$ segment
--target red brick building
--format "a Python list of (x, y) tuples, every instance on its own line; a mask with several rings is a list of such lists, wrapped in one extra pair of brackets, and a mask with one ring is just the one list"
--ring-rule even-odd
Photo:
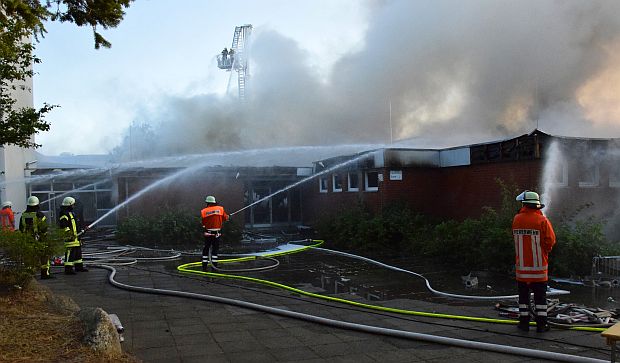
[[(529, 134), (501, 141), (435, 150), (423, 149), (384, 148), (361, 154), (323, 160), (315, 163), (314, 170), (317, 180), (304, 186), (303, 193), (304, 206), (303, 213), (308, 221), (315, 221), (321, 214), (332, 213), (359, 203), (364, 203), (372, 210), (378, 211), (391, 203), (405, 203), (418, 212), (443, 219), (464, 219), (468, 217), (478, 217), (486, 206), (500, 208), (502, 195), (499, 180), (509, 186), (538, 191), (549, 206), (545, 211), (552, 219), (577, 215), (582, 218), (593, 216), (607, 222), (607, 231), (617, 230), (615, 214), (620, 200), (620, 140), (558, 137), (536, 130)], [(329, 169), (347, 160), (351, 163), (335, 170)]]
[[(110, 180), (102, 186), (81, 190), (85, 204), (92, 193), (94, 212), (85, 211), (85, 216), (96, 216), (176, 172), (180, 175), (146, 193), (120, 209), (106, 224), (133, 214), (154, 215), (166, 209), (183, 210), (196, 213), (203, 207), (205, 195), (214, 195), (229, 213), (240, 211), (234, 218), (236, 222), (249, 228), (273, 228), (313, 224), (321, 217), (361, 203), (378, 212), (391, 203), (405, 203), (418, 212), (442, 219), (461, 219), (479, 216), (485, 206), (496, 208), (501, 204), (500, 180), (510, 186), (539, 191), (548, 207), (544, 211), (553, 219), (561, 216), (578, 217), (596, 216), (608, 221), (608, 231), (620, 230), (616, 223), (620, 188), (620, 140), (559, 137), (536, 131), (514, 138), (493, 142), (441, 149), (351, 147), (347, 148), (295, 148), (265, 152), (242, 152), (203, 156), (191, 159), (174, 159), (166, 165), (159, 163), (137, 167), (126, 167), (106, 172)], [(45, 197), (54, 195), (57, 185), (71, 181), (74, 187), (86, 184), (72, 173), (52, 180), (29, 183), (29, 193), (45, 190)]]

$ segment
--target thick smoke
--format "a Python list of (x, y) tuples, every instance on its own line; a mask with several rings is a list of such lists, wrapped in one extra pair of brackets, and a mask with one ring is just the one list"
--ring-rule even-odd
[(268, 29), (255, 28), (251, 53), (251, 75), (245, 108), (237, 104), (234, 95), (224, 98), (208, 95), (168, 100), (157, 113), (145, 115), (161, 148), (148, 151), (158, 155), (277, 146), (388, 142), (390, 138), (390, 104), (392, 111), (392, 130), (395, 139), (433, 139), (439, 147), (451, 142), (467, 144), (477, 137), (500, 138), (530, 131), (536, 127), (554, 134), (585, 136), (616, 136), (620, 120), (620, 92), (616, 92), (620, 59), (620, 2), (568, 0), (556, 1), (461, 0), (403, 1), (369, 1), (369, 22), (363, 46), (339, 59), (325, 82), (311, 65), (311, 55), (292, 39)]

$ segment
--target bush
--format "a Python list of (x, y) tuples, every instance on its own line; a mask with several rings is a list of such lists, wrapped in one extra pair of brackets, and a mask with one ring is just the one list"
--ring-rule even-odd
[(15, 285), (22, 286), (26, 286), (34, 274), (38, 273), (40, 270), (42, 258), (50, 258), (51, 256), (63, 253), (64, 247), (64, 241), (62, 231), (55, 228), (50, 228), (45, 241), (36, 241), (32, 235), (25, 233), (4, 231), (0, 231), (0, 254), (4, 256), (0, 262), (0, 285), (10, 286)]
[[(508, 185), (497, 179), (501, 188), (502, 198), (501, 207), (497, 210), (486, 207), (479, 219), (470, 218), (460, 222), (452, 220), (435, 223), (423, 216), (415, 213), (405, 205), (397, 204), (388, 207), (381, 213), (374, 215), (362, 204), (348, 210), (341, 211), (335, 216), (325, 216), (316, 227), (328, 244), (335, 248), (376, 255), (381, 252), (398, 251), (409, 255), (430, 257), (464, 270), (489, 270), (504, 273), (508, 273), (514, 270), (514, 247), (512, 233), (512, 220), (521, 206), (514, 197), (519, 191), (515, 185)], [(603, 232), (603, 223), (592, 219), (575, 221), (573, 216), (554, 225), (557, 242), (550, 255), (550, 273), (557, 276), (583, 276), (590, 275), (593, 257), (600, 255), (620, 255), (620, 248), (606, 239)]]
[(620, 248), (606, 239), (603, 232), (603, 222), (593, 219), (588, 219), (581, 221), (563, 221), (559, 226), (555, 228), (557, 242), (551, 253), (550, 262), (550, 273), (557, 276), (578, 277), (586, 276), (591, 273), (592, 261), (595, 256), (616, 255), (620, 254)]
[[(186, 212), (174, 211), (168, 211), (159, 215), (150, 217), (134, 216), (128, 218), (124, 220), (118, 225), (116, 235), (119, 240), (124, 243), (153, 247), (153, 246), (164, 245), (168, 246), (173, 245), (203, 244), (203, 233), (200, 216)], [(230, 221), (223, 224), (223, 242), (241, 241), (241, 230), (234, 222)]]
[(116, 235), (119, 240), (124, 243), (154, 246), (163, 244), (172, 245), (187, 243), (194, 243), (201, 240), (201, 228), (200, 217), (195, 215), (184, 212), (172, 211), (168, 211), (159, 215), (150, 217), (134, 216), (128, 218), (124, 220), (118, 225)]
[(394, 204), (386, 207), (382, 213), (374, 215), (362, 204), (358, 204), (356, 207), (342, 211), (335, 216), (324, 216), (316, 226), (320, 236), (325, 236), (327, 244), (335, 248), (375, 254), (397, 254), (408, 253), (418, 245), (417, 241), (422, 241), (427, 238), (428, 224), (426, 218), (413, 212), (412, 210), (401, 204)]

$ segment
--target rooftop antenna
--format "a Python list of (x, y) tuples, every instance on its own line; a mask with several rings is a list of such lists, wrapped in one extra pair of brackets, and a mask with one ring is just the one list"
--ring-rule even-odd
[(393, 137), (392, 118), (392, 103), (390, 98), (389, 100), (389, 119), (390, 137), (390, 144), (394, 143), (393, 142)]

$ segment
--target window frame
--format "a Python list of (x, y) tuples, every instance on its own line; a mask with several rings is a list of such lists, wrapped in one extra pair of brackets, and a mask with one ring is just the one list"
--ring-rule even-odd
[[(379, 175), (379, 171), (366, 171), (364, 174), (364, 190), (367, 192), (377, 192), (379, 188), (379, 179), (380, 181)], [(374, 186), (370, 187), (368, 181), (369, 183), (369, 181), (368, 177), (370, 173), (376, 173), (377, 175), (376, 180), (377, 186)]]
[[(340, 176), (340, 174), (335, 174), (337, 173), (333, 174), (332, 175), (332, 188), (333, 192), (341, 192), (343, 191), (343, 187), (342, 182)], [(338, 187), (337, 189), (336, 184), (337, 178), (340, 185), (339, 189)]]
[[(600, 186), (600, 170), (599, 165), (592, 165), (593, 169), (594, 167), (593, 174), (593, 179), (591, 180), (585, 181), (581, 181), (581, 180), (577, 183), (580, 188), (595, 188)], [(580, 179), (581, 179), (581, 175), (580, 174)]]
[[(358, 192), (359, 190), (359, 176), (357, 172), (353, 173), (347, 173), (347, 191), (352, 192)], [(352, 187), (351, 184), (351, 177), (353, 174), (356, 178), (357, 182), (357, 187)]]
[(319, 180), (319, 192), (322, 193), (327, 193), (328, 191), (328, 180), (326, 176), (320, 176), (318, 180)]

